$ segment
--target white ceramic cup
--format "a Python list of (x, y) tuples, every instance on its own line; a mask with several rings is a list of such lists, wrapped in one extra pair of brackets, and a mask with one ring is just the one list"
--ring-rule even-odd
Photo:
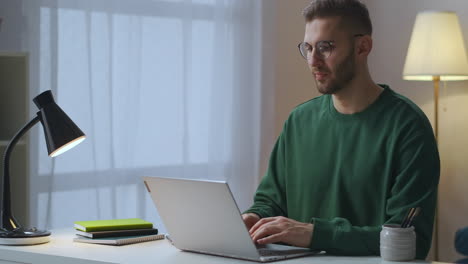
[(383, 225), (382, 230), (380, 234), (380, 252), (382, 259), (389, 261), (409, 261), (415, 259), (416, 249), (416, 236), (413, 226), (406, 228), (401, 228), (400, 225)]

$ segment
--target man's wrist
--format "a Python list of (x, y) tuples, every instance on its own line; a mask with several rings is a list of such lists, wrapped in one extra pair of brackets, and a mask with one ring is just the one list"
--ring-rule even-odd
[(257, 214), (252, 212), (249, 212), (242, 214), (246, 216), (251, 216), (256, 217), (260, 219), (261, 217)]
[(310, 235), (309, 242), (307, 247), (310, 248), (312, 243), (312, 239), (314, 234), (314, 224), (312, 223), (308, 223), (310, 230)]
[(263, 214), (258, 210), (253, 209), (249, 209), (245, 211), (242, 214), (242, 215), (253, 214), (257, 216), (261, 219), (261, 218), (265, 218), (261, 215)]

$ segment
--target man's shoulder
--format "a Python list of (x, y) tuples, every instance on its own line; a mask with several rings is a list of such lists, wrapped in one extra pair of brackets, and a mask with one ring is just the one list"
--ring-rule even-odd
[(414, 118), (427, 119), (426, 115), (425, 114), (417, 104), (412, 101), (412, 100), (405, 96), (392, 90), (390, 90), (390, 94), (389, 99), (391, 102), (392, 108), (405, 115), (409, 118), (410, 117)]
[(426, 115), (422, 110), (417, 104), (407, 97), (394, 91), (389, 89), (389, 95), (387, 100), (388, 104), (385, 108), (391, 113), (394, 119), (400, 126), (405, 127), (409, 125), (414, 127), (418, 127), (423, 130), (432, 131), (431, 125)]
[(328, 95), (320, 95), (302, 103), (298, 105), (291, 111), (290, 116), (301, 116), (314, 114), (318, 113), (326, 108), (327, 96), (330, 96)]

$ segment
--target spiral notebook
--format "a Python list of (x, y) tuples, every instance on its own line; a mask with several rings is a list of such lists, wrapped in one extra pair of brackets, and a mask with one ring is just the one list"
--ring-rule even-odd
[(164, 239), (166, 235), (162, 234), (157, 234), (157, 235), (135, 236), (115, 237), (99, 238), (95, 238), (77, 237), (73, 239), (74, 242), (87, 243), (97, 244), (112, 245), (117, 245), (117, 246), (137, 243), (150, 241)]

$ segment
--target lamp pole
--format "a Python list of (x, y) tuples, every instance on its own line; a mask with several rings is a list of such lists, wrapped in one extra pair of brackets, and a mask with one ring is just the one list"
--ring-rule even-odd
[(11, 206), (10, 179), (10, 175), (9, 162), (12, 151), (14, 147), (21, 137), (33, 126), (40, 121), (40, 117), (36, 116), (23, 127), (13, 138), (8, 145), (5, 151), (3, 164), (4, 168), (3, 174), (2, 197), (2, 204), (0, 207), (0, 228), (5, 229), (11, 231), (17, 228), (21, 227), (17, 221), (14, 217), (11, 210)]
[(435, 119), (434, 126), (434, 130), (436, 142), (438, 143), (438, 110), (439, 92), (440, 76), (433, 76), (434, 90), (434, 121)]
[[(439, 92), (440, 76), (436, 75), (437, 76), (433, 76), (434, 92), (434, 132), (437, 146), (438, 144), (438, 110)], [(434, 241), (435, 239), (434, 248), (434, 260), (437, 261), (439, 260), (439, 231), (438, 233), (439, 227), (438, 229), (439, 221), (438, 216), (439, 198), (439, 194), (437, 194), (436, 203), (434, 225), (435, 225), (434, 230)]]

